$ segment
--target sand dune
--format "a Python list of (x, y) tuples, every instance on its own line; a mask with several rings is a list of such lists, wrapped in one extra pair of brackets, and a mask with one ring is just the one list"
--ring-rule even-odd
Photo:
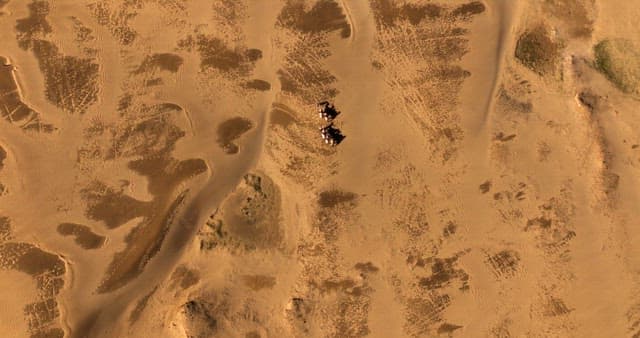
[[(552, 337), (634, 337), (640, 335), (637, 230), (640, 175), (637, 105), (640, 93), (640, 47), (637, 3), (596, 0), (507, 1), (503, 0), (272, 0), (268, 1), (128, 0), (0, 0), (0, 293), (3, 336), (12, 337)], [(330, 100), (339, 112), (333, 123), (346, 137), (335, 148), (324, 143), (318, 129), (327, 124), (317, 114), (316, 102)]]

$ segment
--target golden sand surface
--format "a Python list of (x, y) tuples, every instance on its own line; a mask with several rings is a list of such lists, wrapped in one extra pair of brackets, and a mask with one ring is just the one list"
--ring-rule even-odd
[[(640, 61), (640, 5), (637, 1), (569, 0), (0, 0), (0, 337), (520, 337), (640, 337), (640, 207)], [(340, 112), (333, 123), (347, 137), (335, 148), (324, 143), (318, 130), (327, 123), (317, 115), (317, 102), (330, 100)]]

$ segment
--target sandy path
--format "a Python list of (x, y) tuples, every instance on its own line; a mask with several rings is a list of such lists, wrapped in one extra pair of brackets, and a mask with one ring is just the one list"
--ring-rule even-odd
[(345, 112), (336, 119), (337, 127), (342, 128), (347, 138), (339, 151), (340, 160), (344, 165), (344, 172), (339, 179), (339, 183), (349, 189), (361, 191), (369, 187), (368, 180), (371, 176), (372, 162), (377, 147), (387, 142), (389, 137), (394, 137), (388, 131), (392, 128), (381, 130), (378, 126), (395, 122), (386, 118), (377, 107), (385, 84), (381, 75), (374, 72), (370, 64), (369, 51), (373, 48), (375, 29), (372, 13), (366, 1), (344, 3), (348, 6), (347, 12), (356, 32), (350, 39), (341, 39), (335, 38), (332, 42), (332, 54), (326, 61), (327, 66), (334, 71), (338, 78), (336, 87), (339, 93), (335, 100), (336, 107)]
[(500, 78), (503, 71), (505, 59), (512, 52), (515, 42), (515, 25), (520, 14), (521, 1), (493, 0), (487, 2), (487, 10), (485, 14), (474, 21), (471, 26), (472, 36), (470, 47), (471, 52), (466, 56), (463, 62), (464, 67), (470, 71), (472, 77), (466, 81), (460, 96), (462, 101), (461, 105), (464, 112), (464, 126), (466, 130), (471, 132), (469, 136), (475, 137), (475, 133), (480, 133), (489, 125), (500, 83)]

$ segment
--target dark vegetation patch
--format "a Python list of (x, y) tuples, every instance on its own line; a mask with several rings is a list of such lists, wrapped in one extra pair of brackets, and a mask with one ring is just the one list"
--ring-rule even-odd
[(218, 127), (217, 132), (218, 138), (217, 140), (219, 144), (227, 154), (236, 154), (239, 150), (238, 146), (233, 142), (236, 140), (246, 132), (253, 128), (253, 123), (248, 119), (240, 117), (235, 117), (222, 122)]
[(447, 224), (443, 229), (443, 235), (445, 238), (453, 235), (457, 232), (457, 228), (458, 228), (457, 224), (451, 221), (447, 223)]
[(613, 84), (625, 93), (629, 93), (640, 94), (640, 50), (637, 45), (626, 39), (605, 39), (594, 46), (595, 60), (595, 64), (598, 70), (604, 74)]
[(44, 37), (43, 36), (52, 32), (52, 28), (46, 18), (50, 11), (50, 6), (48, 1), (35, 0), (26, 6), (29, 8), (29, 15), (28, 17), (16, 20), (16, 24), (15, 28), (17, 32), (17, 38), (19, 46), (24, 49), (30, 48), (31, 41), (32, 41), (36, 38)]
[(75, 236), (75, 242), (80, 246), (85, 249), (97, 249), (103, 246), (106, 240), (107, 239), (103, 236), (95, 234), (89, 227), (84, 225), (72, 223), (60, 223), (57, 228), (58, 233), (64, 236)]
[(181, 265), (176, 268), (171, 277), (173, 287), (178, 286), (183, 289), (187, 289), (192, 286), (197, 284), (200, 280), (200, 277), (197, 271), (190, 269), (183, 265)]
[(0, 147), (0, 170), (2, 170), (4, 166), (4, 160), (6, 159), (7, 155), (7, 153), (5, 149), (1, 146)]
[(335, 207), (342, 204), (354, 204), (357, 197), (355, 193), (338, 190), (329, 190), (320, 193), (318, 199), (318, 203), (321, 207), (330, 208)]
[(208, 168), (205, 161), (201, 159), (194, 159), (178, 160), (168, 157), (150, 157), (129, 162), (129, 168), (139, 174), (147, 177), (148, 181), (147, 190), (156, 197), (163, 197), (171, 199), (171, 197), (161, 196), (180, 186), (181, 183), (189, 179), (205, 172)]
[(467, 18), (481, 13), (485, 11), (485, 6), (482, 2), (478, 1), (474, 1), (469, 3), (461, 5), (453, 10), (450, 14), (454, 17), (460, 17)]
[(512, 276), (519, 270), (520, 266), (520, 257), (519, 253), (513, 250), (503, 250), (495, 254), (487, 256), (487, 262), (490, 266), (495, 275), (500, 278), (502, 277), (507, 278)]
[(114, 2), (105, 0), (97, 0), (88, 4), (87, 6), (93, 16), (99, 24), (107, 28), (113, 37), (122, 45), (131, 45), (137, 37), (136, 31), (129, 26), (128, 22), (137, 16), (137, 10), (141, 5), (139, 1), (124, 1), (117, 7), (114, 6)]
[[(291, 93), (302, 98), (308, 104), (312, 104), (316, 102), (321, 98), (334, 98), (338, 93), (337, 89), (330, 86), (338, 79), (329, 72), (329, 71), (321, 67), (319, 63), (311, 61), (318, 57), (311, 54), (315, 51), (307, 50), (297, 50), (287, 58), (288, 62), (285, 68), (278, 70), (277, 74), (280, 81), (282, 91), (286, 93)], [(306, 60), (301, 62), (299, 60)]]
[(560, 52), (560, 45), (553, 40), (544, 26), (540, 26), (524, 32), (519, 38), (516, 45), (515, 54), (516, 59), (525, 66), (538, 74), (543, 75), (553, 72), (556, 68)]
[(542, 312), (543, 316), (548, 317), (553, 317), (565, 315), (573, 311), (565, 303), (562, 299), (555, 297), (549, 297), (543, 305)]
[(196, 50), (200, 55), (201, 69), (215, 69), (229, 73), (234, 73), (240, 75), (247, 75), (253, 67), (256, 61), (262, 58), (262, 52), (258, 49), (249, 49), (241, 47), (230, 48), (220, 39), (202, 34), (194, 36), (190, 35), (186, 38), (178, 42), (178, 46), (189, 51)]
[(395, 25), (398, 20), (408, 20), (411, 24), (416, 25), (423, 21), (425, 18), (432, 19), (442, 16), (446, 9), (445, 7), (433, 4), (418, 5), (412, 4), (405, 4), (401, 6), (397, 6), (392, 0), (376, 0), (371, 1), (371, 5), (375, 12), (379, 23), (384, 26), (390, 27)]
[(10, 221), (8, 217), (0, 216), (0, 244), (4, 243), (4, 242), (9, 240), (12, 239), (11, 229), (10, 225)]
[(45, 40), (46, 35), (52, 31), (51, 27), (46, 18), (50, 10), (48, 1), (35, 0), (28, 6), (30, 14), (27, 18), (16, 20), (16, 27), (18, 44), (23, 49), (32, 51), (38, 61), (39, 67), (45, 77), (45, 92), (47, 99), (60, 108), (69, 113), (83, 113), (97, 100), (99, 91), (98, 80), (99, 66), (93, 60), (64, 55), (60, 53), (58, 47), (50, 41)]
[(32, 49), (38, 60), (39, 65), (45, 76), (45, 80), (46, 86), (45, 91), (47, 99), (62, 109), (70, 113), (83, 113), (97, 100), (99, 88), (98, 81), (99, 66), (90, 59), (81, 58), (63, 55), (59, 52), (57, 47), (48, 41), (40, 40), (34, 40)]
[(529, 101), (524, 101), (520, 99), (517, 95), (513, 95), (507, 92), (508, 91), (504, 88), (499, 89), (499, 94), (498, 98), (501, 104), (511, 109), (516, 112), (521, 113), (531, 113), (533, 109), (533, 104)]
[(154, 79), (149, 79), (145, 81), (145, 86), (151, 87), (154, 86), (162, 85), (164, 83), (162, 79), (163, 78), (152, 78)]
[(469, 275), (462, 269), (455, 267), (457, 266), (458, 256), (454, 256), (449, 258), (431, 258), (426, 261), (427, 264), (431, 263), (431, 275), (420, 279), (419, 285), (427, 289), (432, 290), (439, 289), (449, 285), (452, 281), (457, 280), (461, 282), (459, 289), (461, 290), (465, 290), (469, 288), (468, 282), (469, 280)]
[(479, 186), (479, 188), (482, 194), (484, 194), (490, 191), (492, 185), (491, 181), (487, 180)]
[(262, 80), (258, 79), (254, 79), (246, 82), (245, 85), (247, 88), (262, 91), (267, 91), (271, 89), (271, 85), (269, 82)]
[(391, 0), (372, 0), (371, 4), (379, 24), (385, 27), (393, 27), (400, 21), (407, 21), (413, 25), (417, 25), (426, 20), (430, 20), (445, 17), (455, 20), (466, 20), (485, 11), (486, 7), (481, 1), (475, 1), (466, 3), (452, 9), (445, 6), (429, 3), (420, 5), (407, 3), (398, 5)]
[(319, 290), (322, 294), (331, 293), (344, 293), (353, 296), (362, 296), (365, 290), (362, 285), (351, 279), (347, 278), (348, 279), (334, 279), (324, 280), (319, 283), (315, 281), (310, 282), (311, 286)]
[(471, 75), (471, 73), (457, 65), (445, 65), (438, 67), (434, 67), (430, 72), (429, 76), (434, 77), (442, 81), (463, 80)]
[(246, 275), (242, 277), (243, 281), (246, 286), (255, 291), (258, 291), (262, 289), (271, 289), (276, 283), (276, 278), (271, 276), (259, 275)]
[(64, 330), (61, 330), (63, 329), (56, 327), (52, 327), (54, 328), (49, 328), (41, 330), (36, 333), (31, 335), (30, 338), (64, 338), (65, 336)]
[(496, 141), (503, 142), (507, 142), (512, 140), (518, 135), (514, 134), (507, 135), (503, 132), (499, 132), (495, 134), (494, 135), (494, 140)]
[(552, 224), (552, 220), (548, 218), (544, 217), (535, 217), (537, 218), (529, 219), (526, 224), (525, 231), (526, 231), (533, 228), (534, 229), (548, 229), (550, 228)]
[(459, 329), (463, 327), (463, 326), (447, 323), (442, 323), (438, 328), (437, 333), (440, 334), (450, 334)]
[(436, 18), (441, 16), (445, 10), (443, 7), (433, 4), (416, 5), (412, 4), (405, 4), (398, 9), (397, 15), (402, 18), (406, 18), (411, 24), (416, 25), (426, 18), (431, 19)]
[(354, 267), (355, 267), (356, 270), (358, 270), (363, 273), (374, 273), (379, 271), (379, 268), (374, 265), (374, 264), (370, 262), (365, 262), (367, 263), (356, 263)]
[(27, 243), (21, 243), (9, 242), (4, 244), (0, 248), (0, 256), (4, 261), (8, 263), (10, 268), (20, 271), (35, 277), (46, 273), (55, 276), (62, 276), (66, 270), (64, 263), (58, 256), (47, 252)]
[(318, 206), (315, 225), (324, 236), (325, 240), (329, 242), (334, 242), (339, 238), (339, 234), (347, 221), (351, 220), (355, 220), (356, 215), (353, 211), (357, 205), (358, 196), (354, 193), (334, 189), (322, 192), (318, 196)]
[(298, 332), (302, 332), (308, 335), (309, 331), (309, 316), (313, 310), (312, 301), (305, 301), (305, 299), (297, 297), (293, 297), (288, 303), (286, 313), (289, 322), (294, 329)]
[(157, 69), (167, 71), (174, 73), (177, 72), (183, 63), (183, 58), (178, 55), (170, 53), (155, 53), (155, 54), (147, 56), (142, 62), (138, 68), (134, 73), (138, 74), (155, 70)]
[(99, 181), (95, 181), (81, 191), (81, 195), (87, 204), (86, 209), (86, 216), (90, 219), (103, 222), (110, 229), (116, 228), (137, 217), (143, 216), (147, 214), (149, 205), (147, 202), (143, 202), (124, 194), (123, 189), (117, 190), (110, 187)]
[(321, 0), (315, 3), (311, 10), (305, 11), (304, 2), (295, 0), (289, 0), (278, 17), (278, 25), (306, 33), (332, 32), (330, 31), (340, 30), (341, 37), (346, 38), (351, 35), (351, 28), (339, 4), (333, 0)]
[(60, 314), (56, 297), (64, 285), (64, 275), (66, 271), (66, 265), (59, 256), (45, 251), (29, 243), (13, 242), (4, 242), (11, 239), (11, 233), (8, 219), (1, 216), (0, 221), (0, 255), (0, 270), (15, 270), (31, 275), (37, 287), (37, 299), (24, 307), (23, 312), (28, 328), (28, 333), (33, 337), (62, 337), (64, 333), (57, 325)]
[[(73, 29), (75, 37), (74, 40), (80, 44), (96, 40), (93, 30), (86, 26), (81, 20), (74, 16), (71, 16), (70, 19), (73, 24)], [(91, 49), (85, 49), (85, 52), (91, 53)]]

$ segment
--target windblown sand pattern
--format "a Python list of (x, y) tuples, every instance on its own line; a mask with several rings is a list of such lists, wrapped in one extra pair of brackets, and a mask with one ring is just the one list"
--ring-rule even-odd
[[(1, 333), (7, 337), (632, 337), (640, 336), (638, 232), (640, 145), (637, 103), (640, 88), (639, 5), (633, 1), (575, 0), (515, 1), (487, 0), (210, 0), (0, 0), (0, 267)], [(317, 103), (327, 99), (341, 112), (332, 123), (347, 137), (335, 148), (324, 143), (319, 129), (329, 123), (318, 116)]]

